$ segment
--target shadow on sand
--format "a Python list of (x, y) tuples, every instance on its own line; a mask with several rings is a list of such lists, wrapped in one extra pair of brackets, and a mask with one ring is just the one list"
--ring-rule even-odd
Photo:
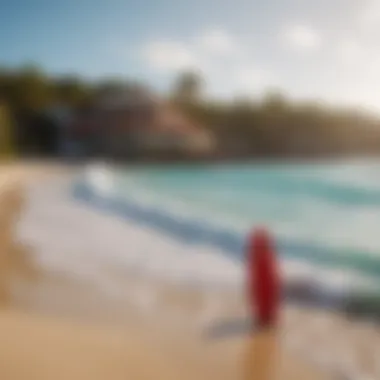
[(230, 319), (218, 322), (211, 325), (206, 328), (202, 333), (203, 338), (206, 339), (213, 340), (226, 339), (237, 336), (246, 335), (248, 336), (261, 330), (261, 328), (250, 319), (252, 318), (237, 318), (235, 319)]

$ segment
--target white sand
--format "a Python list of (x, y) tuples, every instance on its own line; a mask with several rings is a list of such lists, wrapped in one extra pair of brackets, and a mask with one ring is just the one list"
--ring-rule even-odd
[[(0, 379), (8, 380), (39, 379), (241, 379), (327, 379), (348, 369), (355, 377), (356, 371), (372, 373), (376, 370), (371, 358), (377, 355), (378, 331), (370, 326), (362, 326), (360, 331), (352, 324), (332, 315), (298, 312), (287, 315), (278, 331), (255, 333), (251, 336), (246, 331), (218, 339), (207, 338), (204, 333), (214, 326), (227, 321), (238, 321), (246, 316), (239, 269), (221, 291), (215, 286), (200, 289), (178, 287), (178, 278), (163, 282), (161, 275), (178, 251), (182, 252), (177, 262), (184, 260), (184, 269), (191, 262), (186, 255), (195, 255), (181, 247), (130, 224), (95, 214), (90, 210), (68, 207), (56, 202), (53, 210), (48, 191), (37, 203), (29, 204), (29, 226), (24, 224), (22, 234), (24, 241), (44, 250), (28, 250), (22, 264), (20, 258), (14, 263), (11, 257), (3, 272), (17, 272), (17, 267), (31, 265), (30, 258), (37, 259), (39, 274), (34, 280), (18, 281), (13, 288), (11, 306), (0, 314), (0, 335), (3, 343), (0, 347)], [(211, 274), (211, 283), (220, 285), (220, 277), (228, 263), (219, 260), (216, 253), (209, 258), (215, 263), (216, 270), (195, 278), (205, 281)], [(359, 351), (364, 358), (352, 368), (341, 359), (341, 348), (331, 345), (336, 340), (346, 348), (355, 346), (354, 358), (357, 363)], [(157, 252), (167, 252), (165, 264), (147, 271), (145, 263), (155, 251), (149, 251), (153, 238)], [(15, 171), (8, 166), (6, 177), (15, 176), (21, 181), (34, 177), (42, 171), (19, 165)], [(2, 236), (2, 256), (8, 256), (14, 240)], [(82, 231), (92, 231), (92, 244), (77, 237), (79, 225)], [(119, 233), (132, 240), (127, 247), (114, 245)], [(3, 222), (13, 223), (14, 215), (3, 213)], [(72, 214), (89, 216), (73, 223)], [(197, 272), (195, 264), (189, 273), (194, 276)], [(5, 190), (2, 198), (5, 204), (12, 205), (5, 197)], [(10, 209), (17, 213), (17, 201)], [(138, 247), (139, 242), (145, 243), (144, 249)], [(204, 258), (200, 257), (197, 266), (201, 265)], [(52, 227), (47, 233), (46, 224)], [(128, 260), (121, 260), (124, 253)]]

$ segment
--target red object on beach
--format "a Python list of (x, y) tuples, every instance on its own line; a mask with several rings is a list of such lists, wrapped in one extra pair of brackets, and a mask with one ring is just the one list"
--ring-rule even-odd
[(252, 233), (249, 238), (247, 257), (248, 275), (248, 301), (253, 315), (256, 315), (256, 320), (259, 325), (271, 326), (276, 324), (278, 318), (280, 303), (280, 282), (277, 259), (273, 240), (269, 234), (265, 229), (258, 229)]

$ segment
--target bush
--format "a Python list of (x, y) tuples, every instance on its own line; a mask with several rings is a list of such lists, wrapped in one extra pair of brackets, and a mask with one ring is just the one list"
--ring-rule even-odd
[(0, 158), (9, 158), (13, 156), (15, 152), (14, 153), (14, 148), (12, 132), (12, 121), (7, 106), (4, 104), (0, 104)]

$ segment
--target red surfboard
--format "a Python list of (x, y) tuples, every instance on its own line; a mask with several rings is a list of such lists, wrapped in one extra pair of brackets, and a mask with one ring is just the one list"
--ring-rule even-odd
[(256, 316), (256, 320), (259, 325), (275, 325), (278, 318), (280, 299), (280, 283), (277, 259), (273, 242), (268, 233), (263, 228), (255, 231), (249, 238), (247, 267), (248, 271), (248, 300), (252, 313)]

